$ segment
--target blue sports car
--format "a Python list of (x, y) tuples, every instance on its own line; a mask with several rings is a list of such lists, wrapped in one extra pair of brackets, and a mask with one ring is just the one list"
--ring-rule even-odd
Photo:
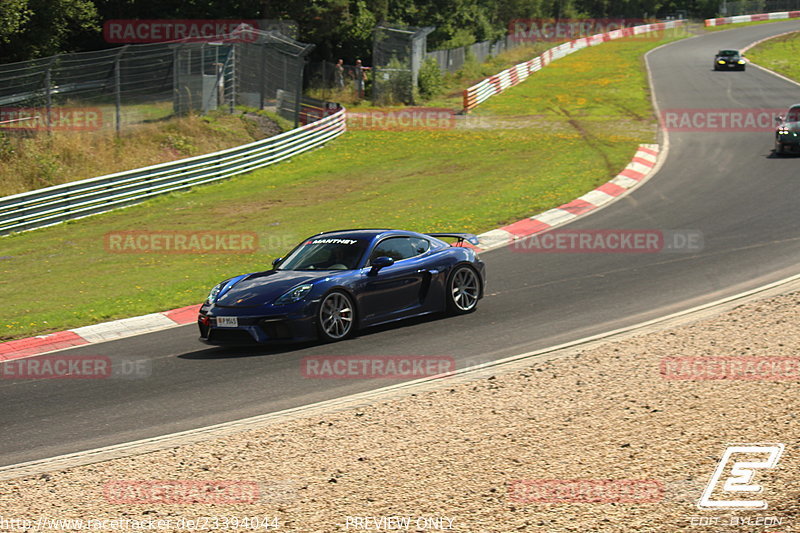
[[(354, 334), (361, 328), (437, 312), (460, 314), (472, 312), (483, 295), (485, 283), (485, 266), (473, 249), (463, 246), (464, 241), (477, 245), (477, 238), (471, 234), (422, 234), (408, 231), (377, 229), (358, 229), (321, 233), (304, 240), (285, 257), (276, 259), (271, 270), (241, 275), (226, 280), (214, 287), (199, 311), (198, 323), (202, 342), (216, 345), (262, 343), (277, 341), (301, 341), (317, 339), (328, 342), (344, 339)], [(442, 238), (458, 239), (452, 246)]]

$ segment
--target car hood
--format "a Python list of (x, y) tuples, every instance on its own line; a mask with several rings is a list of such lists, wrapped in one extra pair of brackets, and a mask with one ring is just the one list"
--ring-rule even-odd
[(791, 132), (800, 133), (800, 122), (787, 122), (780, 125), (779, 129), (783, 129), (791, 131)]
[(213, 304), (224, 307), (256, 307), (272, 303), (276, 299), (294, 287), (306, 283), (312, 283), (329, 277), (332, 273), (327, 271), (319, 271), (315, 272), (303, 271), (272, 270), (246, 275), (236, 281), (234, 277), (232, 286), (224, 288)]

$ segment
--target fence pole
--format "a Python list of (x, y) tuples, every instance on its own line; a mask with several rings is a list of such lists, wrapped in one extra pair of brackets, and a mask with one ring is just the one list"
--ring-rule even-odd
[(236, 52), (236, 43), (232, 43), (231, 48), (231, 88), (230, 109), (230, 113), (235, 113), (236, 89), (236, 84), (237, 68), (235, 50)]
[(327, 71), (327, 61), (323, 60), (322, 63), (322, 76), (323, 98), (327, 99), (331, 97), (329, 90), (329, 83)]
[(266, 49), (267, 43), (260, 43), (261, 47), (260, 74), (260, 96), (259, 109), (262, 110), (264, 109), (265, 92), (266, 92), (265, 81), (265, 73), (266, 53)]
[(121, 47), (115, 58), (114, 67), (114, 81), (115, 103), (115, 125), (116, 135), (120, 137), (121, 129), (121, 58), (127, 49), (129, 45)]
[[(301, 106), (301, 102), (303, 86), (303, 66), (297, 69), (298, 73), (297, 78), (295, 96), (295, 113), (294, 127), (297, 128), (299, 124), (299, 119)], [(286, 66), (286, 61), (284, 58), (284, 66)], [(304, 61), (301, 58), (300, 61)], [(285, 74), (285, 67), (284, 72)]]
[(115, 124), (116, 134), (119, 138), (121, 130), (121, 84), (120, 61), (120, 57), (118, 54), (115, 60), (115, 65), (114, 69), (115, 73)]
[(51, 87), (51, 71), (53, 60), (48, 63), (47, 69), (45, 75), (45, 83), (46, 105), (46, 121), (48, 134), (52, 133), (51, 132), (51, 110), (52, 106)]

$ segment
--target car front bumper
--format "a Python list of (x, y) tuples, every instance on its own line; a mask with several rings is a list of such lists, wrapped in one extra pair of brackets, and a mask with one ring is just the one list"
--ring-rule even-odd
[(800, 154), (800, 143), (796, 142), (777, 142), (776, 146), (782, 153), (791, 154)]
[[(272, 309), (266, 309), (262, 312), (252, 309), (226, 308), (214, 307), (204, 304), (198, 316), (198, 325), (201, 341), (207, 344), (224, 346), (308, 341), (317, 339), (316, 315), (315, 310), (318, 303), (313, 301), (281, 306), (280, 313), (271, 313)], [(235, 317), (238, 324), (234, 327), (218, 325), (218, 317)]]

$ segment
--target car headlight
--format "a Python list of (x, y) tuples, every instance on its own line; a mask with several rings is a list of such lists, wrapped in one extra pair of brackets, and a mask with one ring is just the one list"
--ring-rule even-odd
[(745, 61), (743, 60), (738, 60), (738, 64), (745, 64)]
[(781, 135), (788, 135), (790, 133), (789, 130), (781, 129), (779, 131), (778, 129), (778, 134)]
[(725, 61), (723, 60), (718, 60), (718, 64), (725, 64)]
[(283, 305), (296, 302), (304, 298), (310, 292), (313, 287), (313, 284), (304, 284), (295, 287), (285, 293), (275, 301), (275, 305)]
[(223, 286), (223, 283), (221, 283), (212, 288), (206, 300), (206, 302), (211, 303), (213, 303)]

